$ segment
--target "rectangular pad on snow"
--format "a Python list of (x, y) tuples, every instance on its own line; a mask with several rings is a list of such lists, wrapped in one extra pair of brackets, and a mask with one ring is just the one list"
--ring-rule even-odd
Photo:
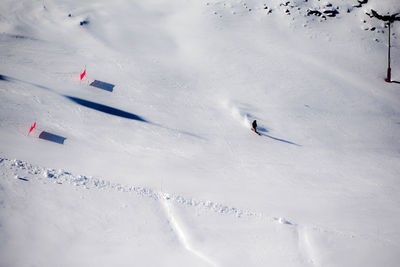
[(96, 80), (94, 80), (90, 85), (94, 87), (96, 87), (107, 91), (112, 92), (115, 85), (108, 83)]
[(57, 135), (53, 134), (48, 132), (42, 131), (39, 136), (40, 139), (42, 139), (53, 142), (61, 144), (64, 144), (64, 142), (66, 139), (67, 138)]

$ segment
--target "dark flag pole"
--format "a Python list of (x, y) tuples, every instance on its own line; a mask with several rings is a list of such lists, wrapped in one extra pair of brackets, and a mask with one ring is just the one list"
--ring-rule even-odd
[(391, 30), (391, 23), (389, 20), (388, 25), (388, 35), (389, 33), (388, 40), (388, 64), (387, 73), (387, 77), (385, 81), (387, 82), (391, 82), (391, 69), (390, 60), (391, 62), (390, 54), (391, 44), (390, 40)]
[(371, 15), (367, 13), (370, 17), (374, 17), (378, 19), (379, 20), (387, 22), (388, 28), (388, 61), (387, 76), (385, 80), (387, 82), (391, 82), (391, 69), (390, 60), (391, 60), (390, 56), (391, 42), (390, 44), (391, 28), (391, 24), (395, 22), (393, 21), (400, 21), (400, 17), (398, 16), (400, 13), (396, 13), (391, 15), (381, 15), (376, 12), (376, 11), (371, 9)]

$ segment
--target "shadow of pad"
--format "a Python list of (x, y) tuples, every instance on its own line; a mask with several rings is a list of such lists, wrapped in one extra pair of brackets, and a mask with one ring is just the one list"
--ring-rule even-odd
[(112, 92), (115, 85), (108, 83), (96, 80), (94, 80), (90, 85), (94, 87), (96, 87), (107, 91)]
[(93, 102), (75, 97), (65, 95), (63, 96), (74, 102), (78, 104), (86, 107), (92, 109), (108, 114), (116, 116), (133, 120), (135, 120), (148, 123), (148, 121), (135, 114), (131, 113), (118, 109), (105, 105)]
[(66, 139), (67, 138), (57, 135), (44, 131), (42, 131), (39, 136), (40, 139), (42, 139), (53, 142), (60, 144), (64, 144), (64, 142)]

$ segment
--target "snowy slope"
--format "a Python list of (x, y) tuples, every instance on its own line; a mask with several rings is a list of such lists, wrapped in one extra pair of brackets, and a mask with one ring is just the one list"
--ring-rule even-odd
[[(0, 8), (0, 75), (0, 174), (1, 231), (0, 265), (9, 266), (107, 266), (115, 264), (119, 266), (266, 266), (395, 266), (398, 261), (400, 233), (399, 165), (400, 103), (398, 83), (385, 83), (387, 30), (383, 24), (367, 15), (371, 8), (383, 13), (400, 10), (397, 1), (369, 1), (361, 5), (356, 1), (177, 1), (19, 1), (4, 0)], [(392, 27), (392, 79), (400, 81), (399, 24)], [(42, 130), (67, 138), (62, 145), (37, 138)], [(89, 86), (94, 79), (116, 84), (113, 93)], [(263, 136), (257, 136), (248, 129), (256, 118)], [(38, 125), (29, 137), (26, 133), (35, 120)], [(86, 65), (87, 75), (81, 83), (78, 77)], [(339, 11), (335, 17), (326, 16), (327, 9)], [(18, 252), (30, 250), (22, 260)], [(309, 14), (318, 10), (322, 15)]]

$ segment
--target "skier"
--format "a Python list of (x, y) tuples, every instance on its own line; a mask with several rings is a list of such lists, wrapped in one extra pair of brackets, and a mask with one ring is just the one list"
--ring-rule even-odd
[(252, 129), (250, 129), (256, 133), (256, 134), (260, 135), (260, 134), (257, 130), (257, 123), (255, 119), (252, 123)]

